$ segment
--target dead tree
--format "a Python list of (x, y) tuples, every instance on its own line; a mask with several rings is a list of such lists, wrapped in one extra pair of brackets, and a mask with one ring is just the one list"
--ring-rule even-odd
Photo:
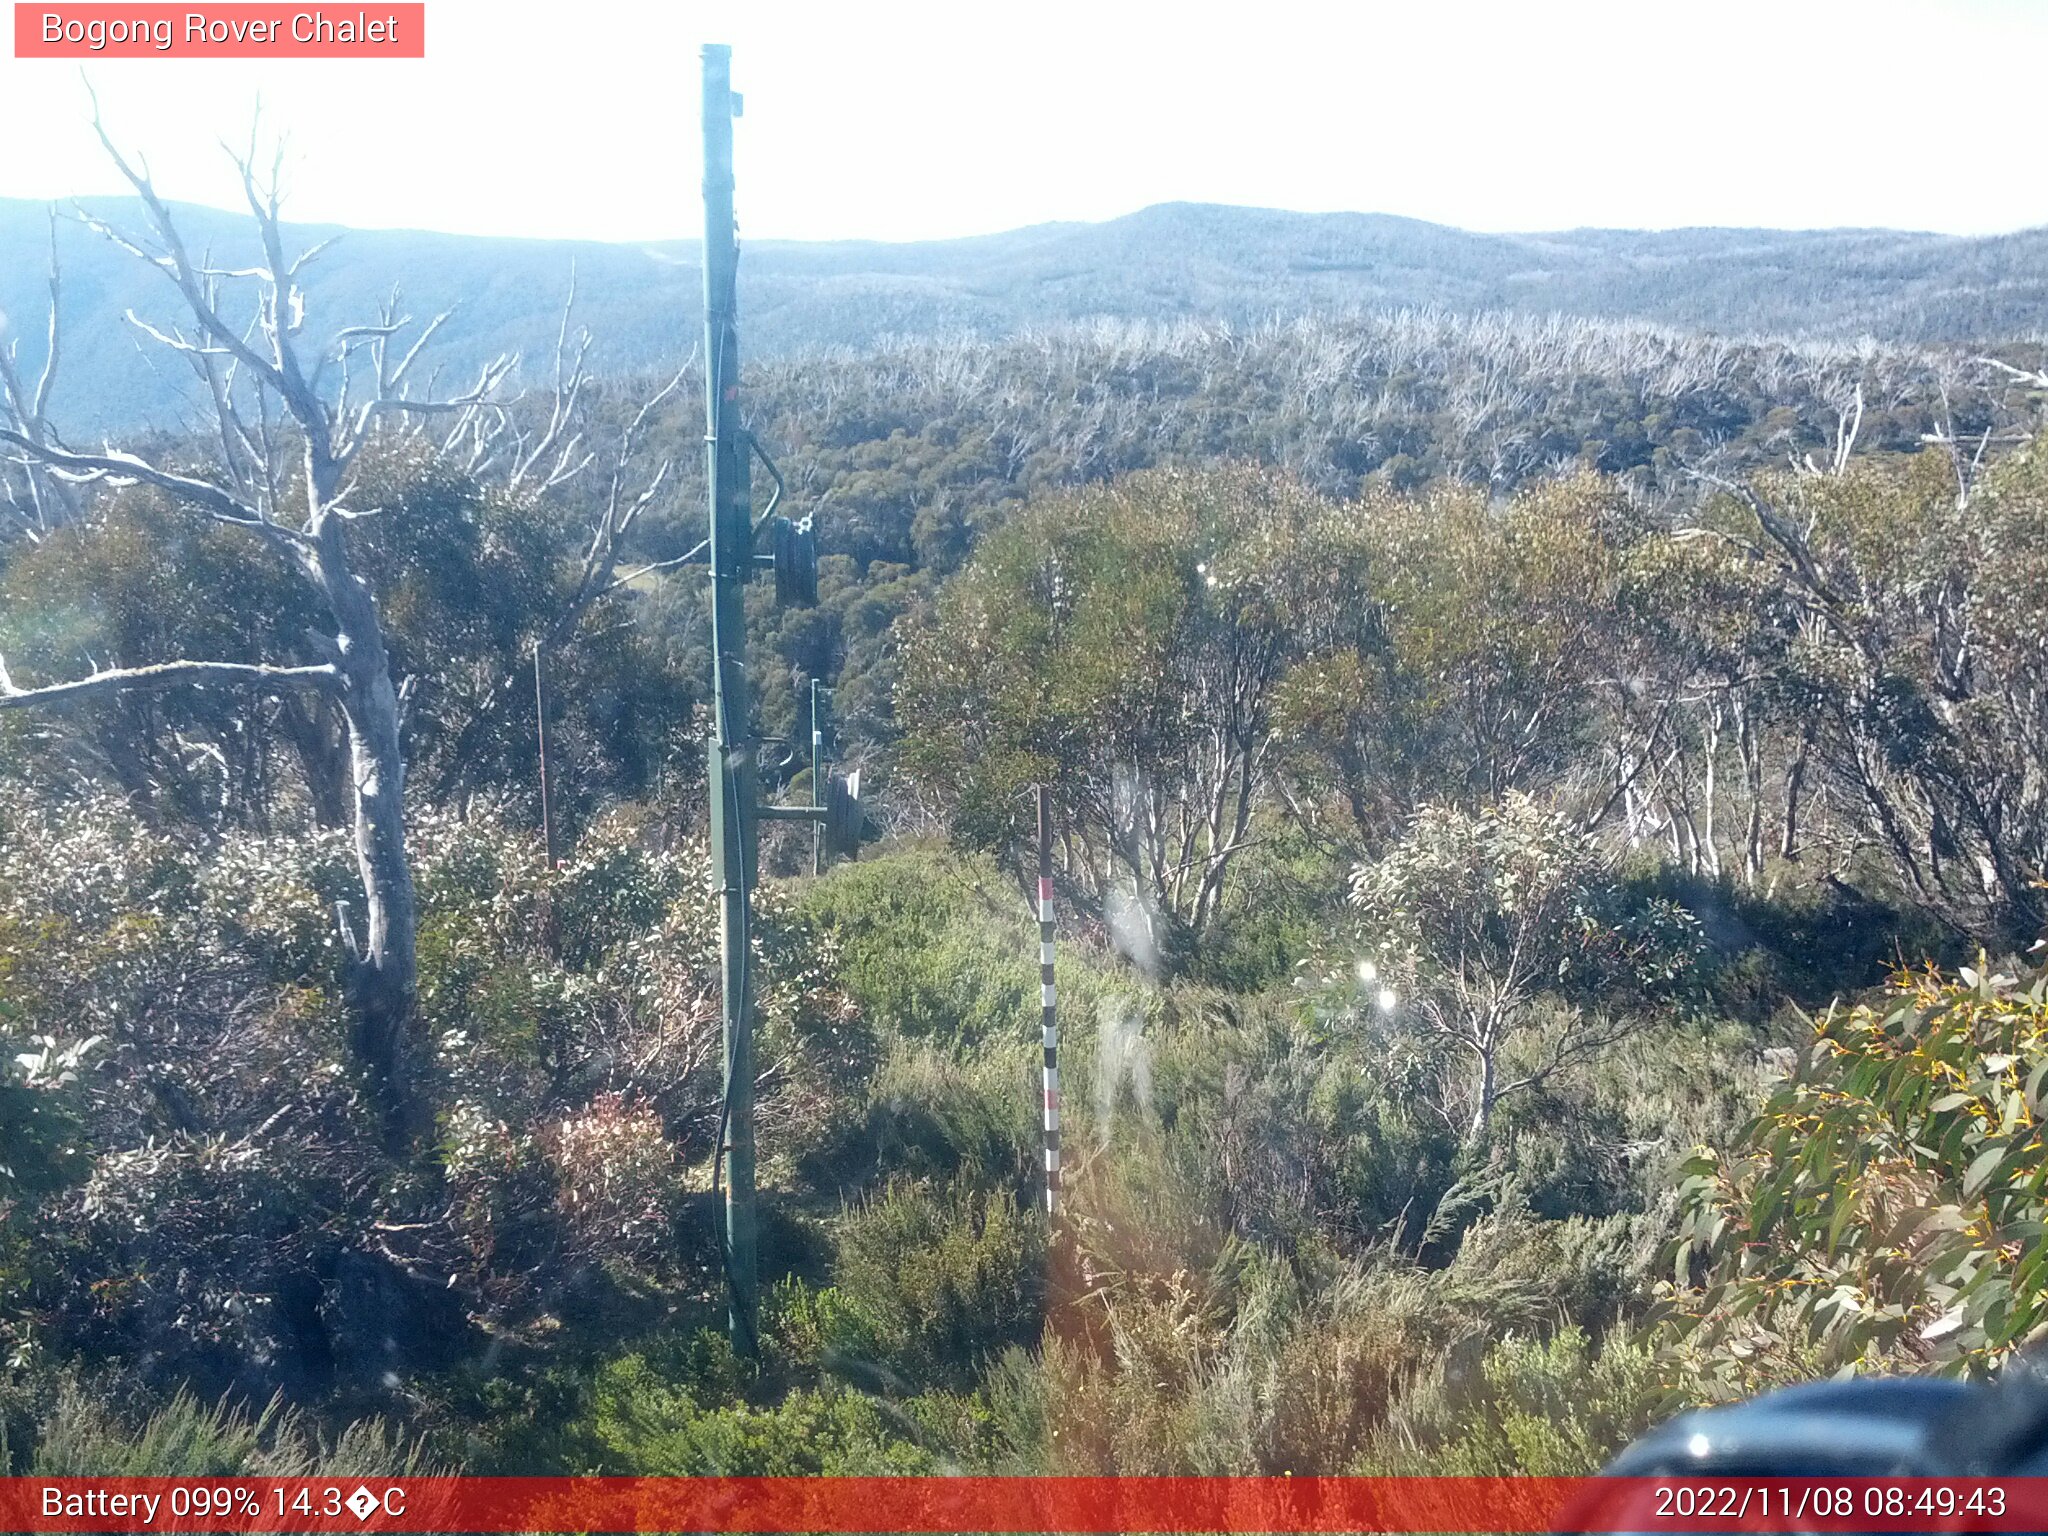
[[(38, 447), (63, 446), (49, 421), (49, 403), (59, 365), (61, 278), (56, 245), (56, 215), (52, 209), (50, 226), (49, 309), (45, 350), (42, 365), (32, 386), (21, 372), (17, 340), (0, 334), (0, 403), (22, 434)], [(11, 455), (12, 470), (0, 469), (0, 503), (17, 519), (20, 533), (37, 542), (72, 512), (74, 499), (67, 485), (37, 472), (26, 454)]]
[[(336, 917), (347, 953), (353, 1051), (394, 1146), (426, 1129), (411, 1026), (416, 980), (416, 908), (404, 830), (405, 763), (401, 740), (406, 686), (394, 677), (374, 596), (352, 563), (350, 528), (382, 509), (358, 503), (357, 458), (388, 421), (430, 427), (450, 449), (503, 414), (496, 397), (515, 364), (509, 356), (484, 365), (470, 389), (447, 397), (415, 393), (410, 379), (424, 347), (448, 317), (443, 313), (415, 331), (393, 302), (374, 323), (342, 329), (323, 347), (302, 340), (306, 308), (300, 278), (321, 247), (287, 258), (279, 210), (278, 163), (259, 178), (253, 148), (235, 159), (262, 249), (254, 266), (226, 270), (191, 252), (147, 174), (121, 155), (95, 116), (100, 141), (142, 202), (148, 232), (135, 237), (81, 213), (87, 224), (160, 272), (177, 291), (183, 318), (166, 328), (129, 313), (130, 322), (188, 364), (212, 406), (208, 466), (190, 471), (109, 447), (91, 453), (66, 446), (42, 420), (48, 391), (24, 395), (9, 384), (0, 440), (47, 485), (147, 485), (218, 523), (243, 530), (310, 584), (326, 611), (330, 627), (305, 636), (312, 660), (291, 664), (190, 660), (100, 670), (76, 680), (21, 686), (0, 666), (0, 708), (49, 706), (132, 690), (222, 686), (325, 698), (341, 713), (348, 744), (354, 844), (364, 904), (358, 920), (345, 905)], [(229, 318), (226, 295), (254, 291), (254, 317), (245, 324)]]

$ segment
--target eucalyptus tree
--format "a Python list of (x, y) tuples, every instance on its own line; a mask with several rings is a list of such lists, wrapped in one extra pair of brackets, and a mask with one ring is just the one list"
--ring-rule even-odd
[(1526, 488), (1501, 505), (1474, 488), (1442, 484), (1417, 497), (1376, 490), (1346, 512), (1342, 538), (1324, 555), (1344, 597), (1288, 677), (1281, 693), (1295, 806), (1306, 815), (1320, 797), (1332, 796), (1349, 815), (1355, 840), (1369, 848), (1385, 846), (1422, 804), (1441, 799), (1476, 808), (1516, 791), (1553, 789), (1578, 773), (1598, 729), (1595, 681), (1612, 666), (1614, 576), (1622, 551), (1638, 531), (1626, 497), (1610, 482), (1584, 474)]
[(1690, 536), (1731, 549), (1763, 590), (1752, 607), (1780, 625), (1778, 673), (1801, 703), (1812, 754), (1835, 800), (1848, 810), (1829, 831), (1836, 873), (1852, 876), (1869, 851), (1881, 856), (1903, 894), (1982, 941), (2032, 938), (2048, 915), (2042, 883), (2048, 864), (2048, 668), (2048, 568), (2048, 466), (2038, 445), (2021, 450), (1979, 477), (1958, 479), (1950, 454), (1930, 450), (1906, 459), (1852, 463), (1839, 474), (1796, 474), (1729, 483)]
[(1168, 964), (1217, 917), (1231, 867), (1257, 839), (1279, 766), (1279, 688), (1342, 585), (1317, 549), (1339, 509), (1292, 478), (1245, 465), (1200, 471), (1154, 471), (1040, 501), (990, 536), (905, 643), (897, 704), (911, 776), (945, 808), (957, 837), (979, 846), (1013, 850), (1027, 834), (1029, 785), (1050, 785), (1062, 834), (1064, 869), (1079, 893), (1113, 917), (1133, 956)]

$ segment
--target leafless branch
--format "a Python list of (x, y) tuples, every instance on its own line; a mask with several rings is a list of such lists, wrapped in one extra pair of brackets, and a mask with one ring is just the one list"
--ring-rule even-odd
[(331, 664), (288, 667), (254, 664), (184, 660), (128, 668), (102, 669), (81, 680), (30, 688), (17, 687), (0, 658), (0, 709), (47, 704), (118, 692), (158, 690), (182, 685), (217, 686), (261, 685), (275, 689), (309, 687), (331, 690), (339, 685), (339, 671)]
[(39, 444), (12, 429), (0, 428), (0, 442), (11, 444), (49, 468), (69, 474), (82, 481), (103, 481), (111, 484), (148, 483), (202, 509), (217, 521), (245, 528), (289, 545), (305, 547), (309, 542), (305, 534), (269, 522), (261, 512), (212, 483), (158, 468), (134, 455), (110, 449), (98, 454), (76, 453)]
[(2033, 370), (2021, 368), (1994, 357), (1980, 356), (1975, 361), (2005, 375), (2011, 381), (2030, 387), (2048, 389), (2048, 370)]

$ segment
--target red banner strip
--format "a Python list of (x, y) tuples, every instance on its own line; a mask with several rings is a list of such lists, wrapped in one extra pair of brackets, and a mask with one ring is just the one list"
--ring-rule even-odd
[(367, 5), (285, 5), (266, 3), (221, 3), (184, 6), (163, 4), (51, 3), (18, 0), (14, 7), (14, 51), (16, 58), (423, 58), (425, 54), (425, 3), (373, 0)]
[(1649, 1478), (957, 1478), (389, 1479), (0, 1478), (0, 1529), (21, 1532), (657, 1532), (1283, 1532), (2010, 1532), (2048, 1529), (2048, 1478), (1975, 1479)]

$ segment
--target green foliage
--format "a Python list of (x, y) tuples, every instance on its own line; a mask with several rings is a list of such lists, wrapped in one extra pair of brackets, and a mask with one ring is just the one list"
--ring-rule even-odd
[(951, 855), (936, 846), (898, 847), (879, 857), (839, 866), (800, 896), (801, 912), (833, 935), (839, 949), (841, 982), (874, 1025), (906, 1037), (971, 1047), (1016, 1035), (1038, 1003), (1037, 935), (1029, 904), (1015, 882), (1003, 880), (989, 862)]
[(1679, 1396), (1666, 1380), (1667, 1366), (1652, 1348), (1613, 1333), (1596, 1352), (1582, 1329), (1568, 1324), (1549, 1337), (1513, 1334), (1488, 1347), (1477, 1372), (1445, 1368), (1424, 1379), (1376, 1434), (1351, 1471), (1379, 1476), (1526, 1476), (1581, 1477), (1594, 1475), (1626, 1444), (1679, 1406)]
[(1191, 982), (1242, 995), (1259, 994), (1287, 980), (1314, 949), (1338, 903), (1347, 866), (1341, 851), (1307, 835), (1293, 821), (1270, 812), (1254, 824), (1254, 844), (1237, 864), (1209, 940), (1191, 956), (1187, 976)]
[[(1283, 1001), (1256, 1002), (1185, 991), (1172, 997), (1152, 1055), (1150, 1106), (1169, 1134), (1156, 1140), (1135, 1131), (1116, 1138), (1130, 1178), (1146, 1180), (1144, 1201), (1191, 1220), (1191, 1236), (1216, 1220), (1235, 1234), (1287, 1250), (1303, 1243), (1333, 1243), (1354, 1251), (1383, 1236), (1413, 1238), (1455, 1178), (1456, 1140), (1371, 1044), (1354, 1032), (1318, 1028)], [(1184, 1211), (1182, 1199), (1199, 1201), (1197, 1214)], [(1148, 1230), (1149, 1217), (1130, 1230)]]
[(1346, 531), (1334, 507), (1288, 476), (1237, 466), (1139, 475), (1033, 504), (989, 537), (908, 637), (898, 695), (906, 768), (944, 799), (956, 841), (1008, 853), (1025, 838), (1030, 785), (1050, 785), (1071, 877), (1099, 905), (1127, 885), (1150, 923), (1166, 927), (1143, 947), (1171, 964), (1182, 942), (1207, 931), (1264, 792), (1274, 740), (1274, 698), (1292, 658), (1345, 602), (1345, 584), (1325, 553)]
[[(807, 1148), (804, 1175), (820, 1187), (854, 1191), (897, 1175), (961, 1180), (979, 1187), (1035, 1188), (1038, 1162), (1037, 1083), (1039, 1005), (1036, 926), (1023, 893), (982, 859), (911, 841), (834, 870), (802, 890), (796, 910), (837, 956), (837, 975), (882, 1047), (862, 1088), (827, 1134)], [(1136, 995), (1130, 981), (1111, 972), (1100, 954), (1070, 941), (1059, 947), (1057, 969), (1067, 1050), (1063, 1069), (1071, 1101), (1090, 1090), (1093, 1021), (1105, 1010), (1117, 1014)]]
[[(318, 601), (310, 587), (247, 535), (177, 507), (153, 490), (139, 488), (93, 500), (87, 515), (30, 546), (10, 550), (0, 569), (0, 647), (22, 685), (82, 675), (98, 666), (135, 665), (180, 657), (208, 660), (294, 659), (302, 631), (316, 622)], [(54, 788), (66, 779), (67, 760), (139, 801), (159, 804), (171, 815), (211, 824), (223, 805), (264, 796), (262, 770), (241, 730), (254, 702), (240, 689), (181, 690), (125, 695), (29, 725), (10, 721), (0, 736), (10, 743), (8, 766)]]
[(602, 1367), (593, 1384), (590, 1430), (603, 1470), (621, 1475), (686, 1476), (921, 1475), (936, 1470), (931, 1455), (917, 1444), (915, 1425), (881, 1402), (843, 1387), (796, 1388), (770, 1407), (733, 1401), (737, 1380), (687, 1368), (631, 1354)]
[(376, 1417), (349, 1423), (331, 1437), (322, 1434), (306, 1416), (275, 1398), (254, 1415), (225, 1401), (210, 1408), (183, 1390), (135, 1424), (122, 1419), (81, 1388), (66, 1384), (39, 1430), (22, 1474), (43, 1477), (279, 1477), (432, 1476), (444, 1473), (427, 1459), (423, 1448)]
[[(2048, 974), (2037, 968), (2000, 971), (1981, 958), (1974, 968), (1899, 974), (1879, 1002), (1829, 1010), (1792, 1072), (1726, 1153), (1703, 1152), (1685, 1167), (1686, 1216), (1675, 1255), (1672, 1334), (1724, 1390), (1744, 1386), (1777, 1358), (1813, 1350), (1831, 1368), (1904, 1362), (1954, 1373), (1983, 1374), (2048, 1332), (2048, 1251), (2040, 1242), (2045, 1151), (2039, 1125), (2042, 1084), (2048, 1080)], [(1705, 1269), (1705, 1289), (1689, 1288), (1696, 1266)]]
[(1349, 511), (1350, 536), (1321, 554), (1350, 592), (1327, 637), (1290, 675), (1281, 698), (1289, 754), (1335, 790), (1368, 844), (1387, 839), (1424, 799), (1445, 799), (1470, 807), (1541, 786), (1582, 751), (1599, 702), (1587, 683), (1611, 642), (1611, 591), (1620, 550), (1642, 533), (1641, 520), (1609, 481), (1582, 476), (1525, 488), (1503, 507), (1471, 487), (1442, 486), (1419, 498), (1374, 492)]
[[(588, 533), (567, 501), (493, 490), (416, 448), (373, 449), (357, 467), (356, 493), (380, 512), (351, 526), (356, 569), (376, 594), (396, 677), (412, 677), (407, 746), (412, 783), (432, 793), (494, 789), (527, 798), (538, 774), (530, 651), (566, 603)], [(302, 664), (319, 660), (304, 637), (320, 627), (321, 600), (297, 572), (245, 532), (221, 526), (146, 489), (96, 498), (85, 516), (0, 559), (0, 646), (25, 684), (79, 676), (98, 666), (134, 666), (177, 658)], [(6, 731), (9, 770), (48, 787), (62, 786), (80, 767), (175, 818), (205, 826), (265, 827), (307, 816), (332, 827), (347, 819), (347, 743), (333, 702), (312, 695), (267, 701), (240, 688), (129, 693)], [(553, 713), (548, 725), (557, 824), (579, 822), (607, 798), (640, 793), (685, 762), (683, 732), (692, 718), (694, 690), (634, 626), (620, 623), (617, 598), (596, 604), (577, 633), (550, 652)], [(506, 676), (528, 683), (498, 696)]]
[(1855, 767), (1842, 775), (1842, 790), (1866, 817), (1870, 870), (1887, 890), (1992, 943), (2029, 941), (2048, 918), (2037, 877), (2048, 838), (2048, 801), (2021, 785), (2048, 748), (2048, 729), (2031, 701), (2040, 680), (2048, 585), (2048, 460), (2032, 441), (1972, 484), (1962, 466), (1937, 453), (1854, 462), (1837, 473), (1766, 476), (1703, 510), (1699, 527), (1672, 540), (1667, 566), (1686, 577), (1651, 600), (1664, 613), (1678, 609), (1700, 672), (1756, 679), (1732, 698), (1738, 709), (1775, 711), (1802, 764), (1816, 745)]
[(1339, 999), (1349, 987), (1359, 999), (1352, 1016), (1419, 1039), (1436, 1054), (1438, 1071), (1448, 1070), (1445, 1054), (1468, 1058), (1474, 1079), (1467, 1088), (1443, 1088), (1447, 1105), (1461, 1103), (1473, 1140), (1484, 1137), (1500, 1098), (1541, 1085), (1568, 1062), (1610, 1047), (1645, 1022), (1648, 1005), (1686, 979), (1701, 951), (1697, 922), (1676, 904), (1614, 879), (1598, 841), (1569, 817), (1518, 792), (1475, 813), (1447, 805), (1427, 805), (1415, 815), (1402, 842), (1354, 873), (1350, 899), (1357, 914), (1353, 958), (1334, 953), (1325, 961), (1324, 996)]
[[(718, 1032), (716, 927), (701, 850), (629, 817), (605, 818), (550, 872), (531, 837), (478, 801), (466, 820), (425, 811), (412, 823), (422, 920), (420, 1021), (438, 1047), (429, 1084), (440, 1132), (431, 1163), (394, 1164), (346, 1066), (330, 901), (347, 859), (333, 834), (229, 834), (208, 849), (154, 828), (118, 804), (27, 805), (0, 825), (0, 1004), (10, 1011), (10, 1055), (31, 1057), (33, 1083), (11, 1059), (0, 1092), (36, 1110), (0, 1127), (11, 1162), (40, 1186), (10, 1188), (0, 1234), (0, 1329), (67, 1360), (132, 1359), (151, 1385), (321, 1394), (348, 1383), (400, 1381), (473, 1345), (472, 1316), (512, 1337), (547, 1337), (560, 1310), (595, 1320), (653, 1285), (688, 1296), (704, 1285), (688, 1212), (691, 1176), (716, 1128)], [(755, 934), (760, 1041), (779, 1066), (760, 1103), (786, 1159), (834, 1125), (867, 1050), (856, 1012), (830, 982), (830, 950), (772, 894), (760, 900)]]
[(852, 1191), (897, 1175), (958, 1181), (982, 1188), (1017, 1184), (1026, 1179), (1037, 1162), (1038, 1126), (1017, 1060), (1021, 1051), (989, 1052), (963, 1059), (930, 1047), (898, 1045), (888, 1053), (866, 1085), (863, 1105), (808, 1151), (803, 1164), (807, 1177), (818, 1185)]
[(1642, 1299), (1638, 1293), (1675, 1208), (1676, 1168), (1701, 1145), (1725, 1145), (1753, 1114), (1768, 1076), (1760, 1040), (1748, 1024), (1689, 1016), (1656, 1020), (1611, 1049), (1592, 1055), (1501, 1107), (1495, 1140), (1518, 1190), (1533, 1212), (1550, 1219), (1626, 1215), (1634, 1225), (1631, 1293), (1582, 1316), (1589, 1328), (1604, 1325)]
[(896, 1183), (845, 1216), (838, 1233), (833, 1279), (836, 1300), (824, 1308), (831, 1321), (822, 1357), (836, 1369), (879, 1383), (963, 1384), (978, 1365), (1008, 1346), (1035, 1342), (1042, 1323), (1047, 1257), (1046, 1225), (1041, 1211), (1021, 1207), (1012, 1195)]
[(1968, 959), (1969, 950), (1957, 933), (1917, 906), (1884, 904), (1839, 883), (1806, 883), (1782, 874), (1769, 891), (1747, 890), (1732, 881), (1689, 878), (1667, 866), (1648, 877), (1632, 876), (1697, 916), (1708, 950), (1700, 980), (1714, 1008), (1726, 1015), (1769, 1028), (1774, 1041), (1805, 1043), (1812, 1015), (1838, 998), (1857, 995), (1882, 984), (1907, 955), (1950, 964)]
[[(47, 1194), (81, 1174), (85, 1166), (75, 1100), (79, 1077), (95, 1048), (103, 1043), (96, 1037), (65, 1043), (50, 1035), (18, 1040), (0, 1032), (0, 1229), (21, 1201)], [(0, 1023), (10, 1012), (0, 1003)]]

